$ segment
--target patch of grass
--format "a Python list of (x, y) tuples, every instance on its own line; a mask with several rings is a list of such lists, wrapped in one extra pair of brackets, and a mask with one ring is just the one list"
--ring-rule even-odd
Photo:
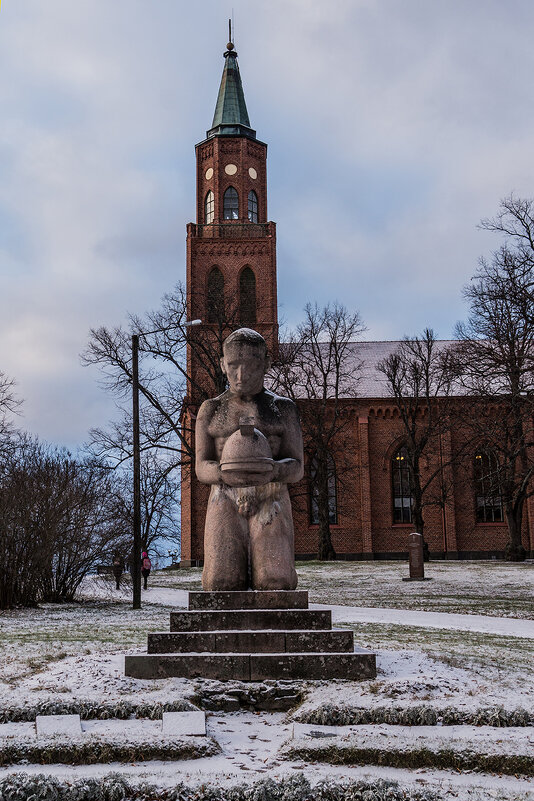
[(529, 563), (514, 564), (494, 561), (432, 561), (425, 565), (425, 575), (432, 578), (431, 582), (410, 583), (401, 581), (408, 573), (408, 563), (403, 561), (346, 562), (320, 563), (322, 562), (296, 562), (300, 589), (308, 589), (311, 602), (358, 606), (419, 609), (423, 611), (434, 611), (534, 619), (534, 565)]
[(189, 738), (185, 740), (173, 740), (168, 738), (152, 739), (145, 741), (120, 743), (115, 740), (97, 737), (91, 740), (63, 740), (52, 738), (45, 742), (33, 740), (13, 742), (5, 740), (0, 751), (0, 767), (25, 761), (37, 764), (48, 765), (57, 763), (75, 765), (86, 765), (119, 761), (124, 763), (154, 759), (165, 760), (176, 760), (193, 759), (213, 756), (221, 751), (218, 745), (212, 738)]
[(471, 771), (530, 776), (534, 776), (534, 754), (486, 754), (469, 750), (456, 750), (445, 748), (435, 750), (423, 747), (417, 748), (406, 747), (402, 750), (381, 748), (363, 747), (356, 745), (341, 745), (332, 744), (324, 746), (295, 745), (284, 750), (283, 758), (311, 762), (320, 762), (336, 765), (376, 765), (399, 768), (416, 769), (420, 768), (451, 769), (462, 772)]
[(411, 726), (435, 726), (439, 724), (446, 726), (460, 725), (479, 726), (489, 726), (502, 728), (511, 727), (529, 727), (534, 725), (534, 716), (521, 709), (507, 710), (501, 707), (481, 708), (477, 710), (469, 710), (447, 707), (440, 709), (436, 707), (422, 704), (413, 704), (403, 707), (388, 706), (358, 707), (328, 703), (293, 715), (293, 719), (301, 723), (307, 724), (333, 726), (350, 726), (376, 724)]
[(198, 786), (180, 783), (173, 787), (158, 787), (144, 783), (131, 784), (121, 776), (115, 773), (102, 778), (86, 778), (78, 780), (64, 780), (42, 774), (38, 775), (16, 774), (0, 780), (0, 797), (5, 801), (19, 801), (30, 798), (49, 799), (56, 801), (94, 801), (98, 799), (126, 799), (130, 801), (223, 801), (227, 799), (234, 801), (310, 801), (364, 801), (436, 801), (440, 801), (441, 796), (426, 788), (421, 790), (401, 787), (398, 783), (381, 779), (351, 781), (339, 783), (326, 778), (312, 787), (302, 772), (290, 776), (262, 779), (250, 785), (244, 783), (228, 787), (215, 787), (208, 782)]
[(422, 651), (430, 657), (455, 667), (475, 669), (489, 667), (508, 672), (525, 672), (530, 675), (534, 659), (534, 641), (529, 639), (477, 632), (467, 632), (451, 630), (404, 626), (397, 624), (360, 623), (342, 626), (354, 630), (356, 644), (372, 649), (403, 650), (408, 649)]
[(89, 699), (62, 700), (55, 699), (22, 706), (10, 705), (0, 709), (0, 723), (17, 722), (33, 722), (40, 715), (79, 714), (82, 720), (98, 719), (105, 720), (113, 718), (123, 720), (131, 718), (146, 718), (152, 720), (161, 720), (163, 712), (194, 711), (199, 708), (184, 698), (164, 703), (158, 702), (141, 702), (135, 701), (105, 702)]
[(147, 640), (147, 632), (168, 630), (170, 608), (158, 605), (147, 605), (141, 610), (132, 610), (129, 605), (121, 602), (86, 602), (60, 605), (44, 604), (35, 610), (22, 609), (9, 612), (3, 619), (2, 638), (3, 659), (0, 668), (0, 678), (14, 685), (25, 678), (45, 670), (49, 664), (70, 657), (98, 653), (119, 653), (134, 647), (145, 648)]

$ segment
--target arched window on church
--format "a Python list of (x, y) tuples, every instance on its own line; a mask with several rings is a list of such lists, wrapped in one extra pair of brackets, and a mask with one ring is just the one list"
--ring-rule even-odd
[(234, 187), (230, 187), (224, 192), (223, 201), (223, 216), (224, 220), (237, 220), (239, 217), (239, 206), (238, 193)]
[(488, 449), (481, 449), (475, 454), (474, 463), (476, 517), (477, 522), (503, 522), (502, 493), (500, 482), (499, 465), (495, 453)]
[(408, 450), (403, 446), (397, 452), (393, 454), (391, 466), (392, 470), (393, 519), (393, 523), (412, 523), (412, 497), (410, 485), (410, 468), (408, 460)]
[(253, 270), (249, 267), (245, 267), (241, 273), (240, 278), (239, 286), (240, 320), (242, 326), (249, 327), (253, 327), (256, 323), (256, 279)]
[(220, 269), (216, 266), (211, 269), (208, 277), (207, 292), (207, 319), (208, 323), (218, 323), (224, 320), (225, 307), (224, 294), (224, 278)]
[(214, 219), (214, 195), (213, 191), (209, 190), (205, 197), (204, 212), (204, 220), (205, 224), (211, 224)]
[[(329, 522), (332, 524), (337, 524), (337, 491), (335, 463), (330, 453), (327, 457), (326, 464), (328, 487), (328, 506)], [(318, 485), (319, 463), (317, 455), (315, 455), (312, 460), (310, 466), (310, 523), (314, 525), (319, 524), (319, 489)]]
[(251, 190), (248, 195), (248, 218), (250, 222), (254, 223), (258, 223), (258, 199), (255, 191)]

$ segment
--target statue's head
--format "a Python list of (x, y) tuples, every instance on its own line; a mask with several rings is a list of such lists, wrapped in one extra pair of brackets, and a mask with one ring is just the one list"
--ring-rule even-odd
[(263, 337), (254, 330), (247, 328), (241, 328), (230, 334), (223, 343), (223, 356), (221, 360), (221, 367), (228, 379), (230, 390), (239, 396), (252, 396), (257, 394), (262, 390), (264, 376), (270, 366), (270, 360), (267, 353), (267, 346)]

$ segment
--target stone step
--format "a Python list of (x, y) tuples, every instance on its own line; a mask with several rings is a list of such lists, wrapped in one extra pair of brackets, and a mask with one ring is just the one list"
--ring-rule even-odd
[(295, 629), (304, 630), (331, 629), (331, 610), (288, 609), (284, 610), (268, 609), (254, 609), (252, 610), (206, 610), (170, 612), (170, 632), (187, 631), (207, 631), (264, 630)]
[(148, 646), (147, 650), (149, 654), (197, 653), (207, 652), (218, 653), (267, 653), (290, 652), (353, 652), (353, 631), (339, 630), (291, 631), (223, 631), (199, 632), (161, 632), (148, 634)]
[(233, 591), (189, 592), (189, 610), (228, 610), (251, 609), (308, 609), (308, 591), (286, 591), (282, 590), (262, 591)]
[(161, 679), (171, 677), (204, 678), (220, 680), (262, 681), (270, 679), (307, 679), (311, 680), (334, 679), (363, 680), (376, 678), (376, 654), (360, 649), (352, 653), (330, 653), (326, 654), (306, 653), (246, 654), (146, 654), (125, 656), (125, 675), (140, 679)]

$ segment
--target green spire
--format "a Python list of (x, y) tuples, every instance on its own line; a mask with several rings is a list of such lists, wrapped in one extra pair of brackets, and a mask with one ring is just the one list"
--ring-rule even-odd
[(227, 50), (224, 54), (225, 62), (216, 106), (211, 129), (207, 133), (207, 137), (235, 135), (245, 136), (256, 139), (256, 132), (251, 129), (237, 60), (237, 54), (234, 49), (234, 44), (230, 41), (227, 45)]

